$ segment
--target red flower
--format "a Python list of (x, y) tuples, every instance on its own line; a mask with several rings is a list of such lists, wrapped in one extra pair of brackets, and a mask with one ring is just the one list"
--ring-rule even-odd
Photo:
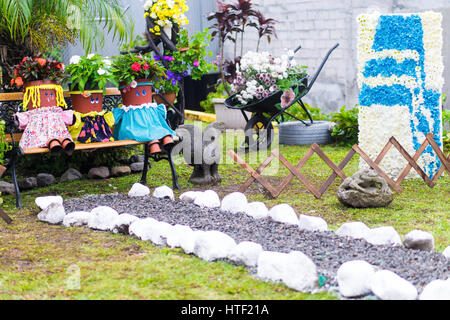
[(151, 67), (145, 62), (144, 62), (143, 67), (144, 70), (147, 70)]
[(140, 64), (136, 62), (137, 63), (133, 63), (131, 67), (133, 71), (138, 72), (141, 70), (141, 66)]
[(15, 81), (15, 79), (11, 79), (11, 83), (10, 81), (11, 86), (14, 85)]
[(38, 62), (40, 66), (44, 66), (47, 62), (47, 61), (46, 59), (38, 58), (37, 61)]
[(15, 84), (19, 87), (23, 85), (23, 81), (21, 77), (19, 77), (15, 79)]
[(63, 64), (62, 63), (58, 63), (56, 67), (59, 69), (63, 69)]

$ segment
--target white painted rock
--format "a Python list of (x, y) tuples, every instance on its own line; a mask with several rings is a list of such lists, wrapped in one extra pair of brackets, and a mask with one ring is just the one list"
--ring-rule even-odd
[(326, 231), (328, 230), (328, 226), (326, 221), (320, 217), (310, 216), (305, 215), (301, 214), (299, 220), (299, 228), (304, 230), (313, 231)]
[(35, 204), (42, 210), (46, 209), (50, 204), (54, 203), (63, 204), (63, 198), (60, 196), (46, 196), (44, 197), (37, 197), (35, 200)]
[(105, 206), (101, 206), (95, 208), (90, 212), (91, 214), (88, 221), (88, 227), (92, 229), (104, 231), (112, 231), (114, 227), (115, 222), (119, 215), (117, 211), (109, 207)]
[(221, 210), (226, 211), (231, 213), (246, 212), (247, 206), (248, 206), (248, 202), (246, 196), (242, 193), (238, 192), (234, 192), (234, 193), (229, 194), (223, 198), (221, 205)]
[(191, 236), (194, 232), (190, 227), (182, 225), (175, 225), (171, 230), (171, 232), (167, 234), (166, 242), (169, 247), (174, 248), (181, 247), (181, 244), (185, 238)]
[(188, 191), (190, 192), (186, 192), (180, 195), (179, 199), (184, 202), (189, 203), (193, 203), (197, 197), (198, 196), (204, 192), (198, 191)]
[(283, 270), (282, 275), (282, 280), (285, 285), (295, 290), (302, 292), (310, 292), (316, 288), (318, 283), (318, 277), (316, 267), (312, 260), (301, 252), (297, 251), (291, 251), (288, 255), (288, 262)]
[(448, 246), (443, 252), (442, 254), (448, 259), (446, 260), (450, 260), (450, 246)]
[(90, 212), (85, 212), (80, 211), (76, 212), (72, 212), (66, 215), (63, 220), (63, 225), (66, 227), (71, 227), (73, 226), (80, 227), (88, 224), (88, 221), (91, 214)]
[(344, 223), (336, 232), (337, 236), (356, 238), (365, 239), (370, 231), (370, 228), (362, 222), (356, 221), (357, 222), (352, 222)]
[(120, 214), (116, 219), (114, 225), (112, 229), (113, 233), (129, 234), (129, 227), (131, 224), (139, 219), (138, 217), (128, 214)]
[(375, 272), (375, 268), (370, 264), (365, 261), (359, 260), (353, 260), (345, 263), (341, 265), (337, 272), (337, 279), (341, 295), (345, 297), (357, 297), (369, 294), (371, 293), (371, 279)]
[(59, 224), (63, 222), (65, 215), (66, 215), (65, 210), (62, 204), (53, 202), (55, 203), (50, 203), (47, 207), (40, 212), (37, 217), (41, 221), (43, 221), (52, 224)]
[(265, 203), (261, 202), (253, 202), (248, 204), (247, 208), (245, 213), (255, 219), (263, 219), (268, 217), (269, 213), (269, 211)]
[(186, 254), (190, 254), (194, 253), (196, 241), (197, 237), (198, 237), (204, 233), (204, 231), (195, 231), (191, 233), (186, 233), (180, 242), (180, 246)]
[(207, 261), (212, 261), (220, 259), (224, 259), (228, 257), (236, 245), (235, 241), (229, 236), (224, 233), (217, 231), (206, 231), (196, 237), (194, 250), (194, 254), (200, 258)]
[(152, 232), (154, 228), (154, 225), (158, 223), (158, 221), (152, 218), (144, 218), (146, 219), (141, 219), (137, 220), (130, 224), (129, 229), (129, 234), (141, 240), (146, 241), (150, 240), (152, 235)]
[(421, 294), (419, 298), (421, 300), (450, 300), (450, 279), (446, 279), (448, 280), (435, 280), (429, 283), (424, 289)]
[(171, 233), (173, 226), (165, 222), (158, 222), (151, 227), (151, 235), (150, 240), (153, 244), (157, 245), (164, 246), (167, 244), (167, 238), (170, 233)]
[(130, 190), (128, 194), (129, 197), (141, 197), (150, 195), (150, 189), (146, 186), (143, 185), (139, 183), (135, 183)]
[(259, 254), (257, 265), (257, 277), (265, 281), (272, 281), (274, 282), (282, 280), (285, 272), (286, 266), (289, 262), (289, 255), (285, 253), (276, 252), (268, 251), (264, 251)]
[(280, 222), (289, 224), (298, 225), (299, 221), (299, 219), (297, 215), (292, 207), (286, 204), (281, 204), (274, 206), (269, 212), (269, 216), (272, 220)]
[(167, 198), (173, 200), (175, 200), (175, 197), (173, 191), (170, 187), (166, 186), (163, 186), (156, 188), (153, 193), (153, 197), (160, 198)]
[(418, 294), (416, 289), (413, 284), (394, 273), (390, 271), (386, 270), (381, 270), (374, 274), (371, 280), (371, 290), (376, 296), (382, 300), (413, 300), (417, 299)]
[(257, 267), (258, 258), (263, 249), (261, 245), (253, 242), (247, 241), (243, 241), (236, 246), (229, 255), (229, 259), (239, 265), (251, 267)]
[(206, 190), (208, 191), (203, 192), (199, 195), (198, 195), (194, 201), (194, 204), (199, 206), (201, 207), (214, 208), (218, 208), (221, 206), (221, 202), (219, 197), (217, 193), (215, 191), (211, 190)]
[(370, 243), (374, 245), (402, 245), (402, 242), (400, 237), (396, 230), (391, 226), (381, 226), (383, 227), (374, 228), (369, 231), (365, 239)]
[(434, 247), (434, 239), (433, 235), (427, 232), (420, 230), (413, 230), (406, 235), (403, 241), (404, 246), (407, 248), (420, 250), (427, 251), (433, 251)]

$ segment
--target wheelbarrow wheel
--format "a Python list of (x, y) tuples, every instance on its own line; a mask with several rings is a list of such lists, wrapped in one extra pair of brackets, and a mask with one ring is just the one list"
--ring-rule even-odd
[(273, 126), (270, 120), (261, 114), (255, 114), (247, 123), (245, 129), (245, 141), (242, 143), (241, 148), (247, 150), (254, 151), (266, 148), (270, 146), (273, 140)]

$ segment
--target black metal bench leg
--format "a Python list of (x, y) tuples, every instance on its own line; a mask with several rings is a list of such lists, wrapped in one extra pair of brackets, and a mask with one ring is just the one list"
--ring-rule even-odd
[(173, 189), (177, 189), (179, 190), (181, 189), (178, 182), (178, 175), (174, 164), (173, 161), (171, 151), (172, 153), (172, 148), (170, 149), (168, 153), (168, 159), (167, 159), (170, 165), (171, 170), (172, 174)]
[(16, 208), (21, 209), (23, 209), (20, 196), (20, 190), (18, 184), (16, 173), (16, 169), (15, 164), (16, 160), (15, 157), (13, 157), (10, 169), (11, 171), (11, 176), (12, 178), (15, 191), (16, 203)]
[(141, 184), (146, 185), (147, 181), (147, 175), (149, 164), (149, 155), (150, 153), (148, 144), (145, 144), (144, 147), (145, 154), (144, 155), (144, 166), (141, 180)]

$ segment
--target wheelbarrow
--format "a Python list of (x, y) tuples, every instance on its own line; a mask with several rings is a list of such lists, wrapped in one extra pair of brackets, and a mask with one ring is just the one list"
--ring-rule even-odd
[[(312, 125), (314, 121), (302, 100), (308, 93), (311, 89), (332, 52), (339, 46), (339, 42), (329, 50), (312, 78), (307, 76), (303, 79), (302, 84), (292, 88), (296, 95), (292, 102), (287, 107), (281, 107), (280, 103), (283, 92), (280, 90), (265, 98), (243, 106), (236, 97), (237, 93), (233, 94), (225, 100), (225, 106), (230, 109), (240, 110), (246, 121), (245, 132), (245, 140), (241, 145), (241, 149), (250, 150), (257, 150), (269, 147), (273, 141), (274, 136), (273, 131), (273, 120), (279, 122), (278, 117), (281, 117), (281, 122), (284, 122), (284, 113), (308, 126)], [(307, 123), (288, 112), (289, 108), (298, 102), (302, 108), (306, 113), (311, 122)], [(249, 120), (246, 112), (251, 112), (252, 116)], [(297, 53), (301, 49), (301, 45), (293, 52)]]

